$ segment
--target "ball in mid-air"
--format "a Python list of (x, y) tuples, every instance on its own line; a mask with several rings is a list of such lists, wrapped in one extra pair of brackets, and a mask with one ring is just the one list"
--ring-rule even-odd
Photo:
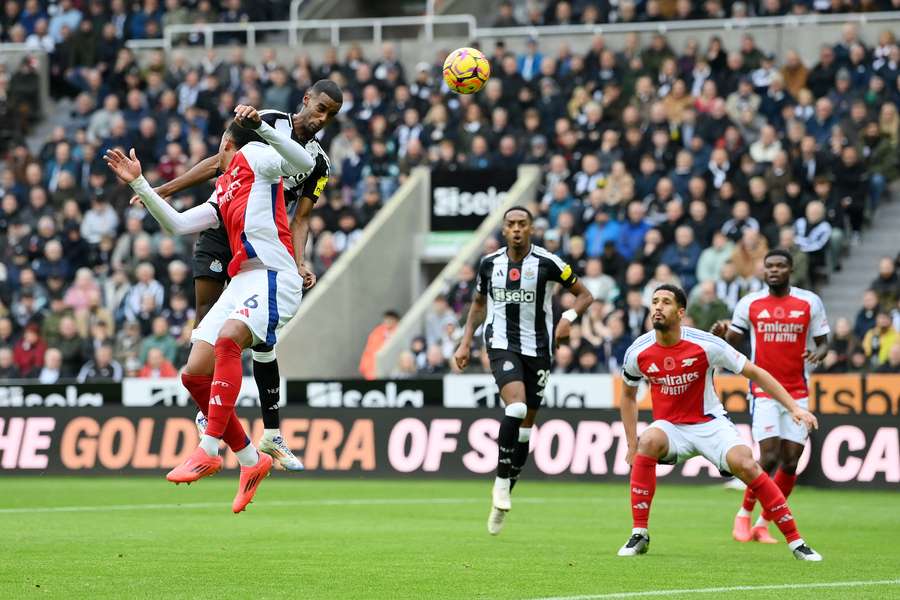
[(449, 88), (456, 93), (465, 94), (471, 94), (480, 90), (490, 77), (490, 65), (487, 59), (478, 49), (464, 47), (455, 50), (448, 55), (443, 66), (443, 77)]

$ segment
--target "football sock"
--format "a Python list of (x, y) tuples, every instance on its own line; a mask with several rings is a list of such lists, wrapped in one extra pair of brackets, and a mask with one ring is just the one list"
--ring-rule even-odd
[[(776, 472), (773, 481), (781, 491), (785, 498), (789, 497), (797, 480), (797, 474), (789, 475), (779, 468)], [(768, 520), (761, 515), (756, 522), (756, 526), (764, 526), (768, 524)]]
[(280, 425), (279, 411), (280, 389), (280, 376), (274, 350), (267, 352), (253, 352), (253, 375), (258, 388), (262, 420), (266, 429), (278, 429)]
[(651, 505), (656, 485), (656, 472), (657, 458), (637, 454), (634, 458), (631, 473), (631, 502), (634, 528), (647, 530)]
[(750, 516), (756, 504), (756, 497), (749, 486), (745, 490), (741, 508), (737, 515), (741, 516)]
[(522, 469), (527, 461), (528, 456), (532, 427), (520, 427), (518, 440), (513, 453), (510, 474), (510, 491), (514, 488)]
[(239, 462), (242, 467), (250, 467), (255, 466), (258, 462), (258, 451), (253, 445), (248, 443), (245, 447), (235, 452), (235, 454)]
[(240, 437), (231, 434), (225, 441), (234, 452), (247, 446), (248, 439), (234, 412), (234, 407), (241, 387), (242, 375), (241, 355), (242, 350), (233, 340), (226, 338), (219, 338), (215, 346), (216, 365), (210, 392), (210, 396), (206, 434), (215, 438), (223, 438), (226, 430), (230, 425), (229, 421), (234, 421), (232, 426), (234, 433), (240, 430)]
[(800, 539), (800, 535), (797, 529), (796, 523), (784, 497), (781, 491), (771, 478), (764, 471), (749, 484), (761, 504), (763, 515), (768, 521), (774, 521), (776, 525), (789, 543)]
[[(210, 391), (213, 377), (204, 375), (193, 375), (184, 372), (181, 377), (183, 385), (188, 390), (198, 407), (204, 415), (208, 417)], [(249, 442), (238, 420), (234, 418), (229, 420), (224, 432), (223, 439), (230, 448), (239, 448)], [(206, 452), (212, 456), (217, 455), (217, 445), (215, 452)]]
[(520, 426), (527, 413), (527, 406), (523, 403), (513, 403), (505, 408), (505, 415), (501, 422), (498, 438), (498, 457), (497, 478), (508, 479), (511, 473), (512, 459), (516, 446)]
[(201, 436), (199, 445), (208, 456), (218, 456), (219, 439), (205, 434)]

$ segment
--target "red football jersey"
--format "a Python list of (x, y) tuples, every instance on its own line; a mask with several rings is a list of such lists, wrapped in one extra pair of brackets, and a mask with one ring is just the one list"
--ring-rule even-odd
[(681, 341), (677, 344), (669, 347), (659, 345), (656, 341), (656, 333), (652, 331), (640, 336), (626, 351), (623, 368), (623, 378), (626, 384), (636, 388), (644, 378), (649, 382), (654, 420), (665, 420), (675, 424), (692, 424), (706, 422), (726, 413), (715, 389), (713, 378), (715, 368), (720, 367), (736, 373), (743, 371), (747, 358), (720, 338), (694, 328), (682, 327)]
[[(792, 288), (786, 297), (777, 297), (764, 290), (749, 294), (740, 300), (734, 310), (731, 327), (736, 332), (750, 336), (753, 362), (773, 375), (795, 399), (808, 397), (806, 370), (803, 354), (812, 343), (813, 338), (828, 334), (830, 330), (822, 301), (815, 293), (799, 288)], [(751, 382), (751, 393), (758, 398), (769, 398), (768, 394)]]

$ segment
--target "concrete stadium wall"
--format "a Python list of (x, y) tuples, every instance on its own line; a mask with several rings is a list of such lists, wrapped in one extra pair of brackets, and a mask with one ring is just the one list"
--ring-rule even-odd
[(457, 275), (464, 264), (475, 259), (483, 246), (485, 240), (500, 226), (503, 213), (510, 207), (518, 205), (527, 205), (535, 200), (541, 177), (541, 169), (535, 165), (519, 166), (517, 180), (507, 194), (505, 201), (491, 214), (485, 219), (456, 257), (451, 260), (403, 317), (396, 332), (376, 356), (376, 369), (378, 377), (387, 378), (395, 366), (401, 353), (410, 346), (412, 339), (422, 333), (425, 315), (436, 298), (446, 290), (456, 279)]
[(418, 167), (407, 182), (386, 203), (366, 229), (360, 241), (341, 256), (301, 306), (297, 314), (281, 333), (277, 349), (282, 378), (358, 377), (358, 364), (369, 333), (381, 320), (385, 310), (393, 309), (402, 314), (413, 304), (420, 246), (429, 227), (430, 195), (430, 170)]

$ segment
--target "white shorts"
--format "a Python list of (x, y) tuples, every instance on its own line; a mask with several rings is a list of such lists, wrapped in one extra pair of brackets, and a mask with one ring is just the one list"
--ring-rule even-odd
[(725, 416), (720, 416), (708, 422), (695, 424), (676, 424), (663, 420), (654, 421), (648, 427), (655, 427), (663, 431), (668, 438), (668, 454), (659, 461), (662, 464), (679, 464), (697, 455), (701, 455), (714, 464), (720, 471), (730, 472), (726, 459), (726, 455), (731, 448), (741, 445), (747, 445), (740, 435), (734, 424)]
[(220, 297), (192, 333), (191, 342), (202, 341), (214, 345), (226, 320), (233, 319), (245, 322), (253, 336), (253, 345), (264, 344), (272, 347), (276, 343), (278, 331), (292, 318), (299, 308), (303, 291), (303, 281), (299, 274), (295, 272), (254, 269), (238, 273), (230, 282)]
[[(808, 431), (806, 425), (795, 423), (786, 409), (778, 402), (769, 398), (755, 398), (751, 396), (750, 403), (752, 418), (752, 438), (757, 442), (770, 438), (776, 437), (794, 442), (803, 445), (808, 437)], [(808, 398), (794, 400), (804, 409), (808, 409)]]

